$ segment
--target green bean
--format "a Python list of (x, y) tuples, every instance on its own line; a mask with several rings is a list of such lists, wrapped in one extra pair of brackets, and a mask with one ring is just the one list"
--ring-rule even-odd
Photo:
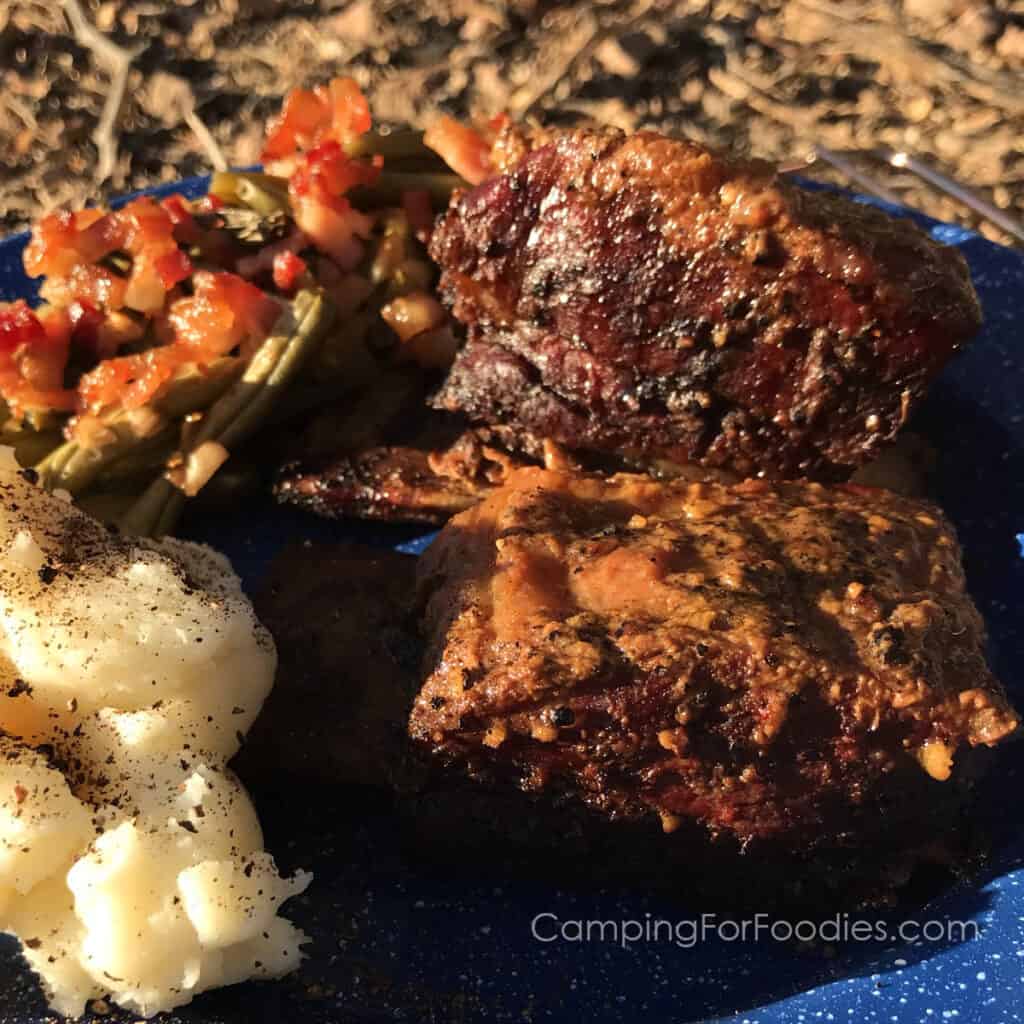
[[(110, 432), (111, 436), (107, 443), (95, 447), (83, 444), (73, 438), (53, 450), (35, 466), (43, 486), (51, 490), (59, 488), (78, 494), (115, 463), (147, 440), (139, 434), (136, 417), (131, 412), (119, 411), (105, 418), (103, 424)], [(221, 359), (203, 371), (193, 370), (183, 374), (169, 384), (165, 393), (153, 400), (152, 409), (166, 419), (175, 419), (208, 406), (224, 392), (237, 375), (238, 363), (233, 359)]]
[(263, 216), (268, 216), (285, 211), (290, 207), (287, 195), (282, 196), (279, 192), (248, 179), (241, 178), (237, 186), (237, 195), (241, 202)]
[(214, 173), (211, 180), (208, 192), (228, 205), (239, 205), (244, 203), (238, 192), (241, 181), (248, 182), (261, 188), (265, 191), (276, 193), (286, 200), (288, 192), (288, 178), (257, 172), (223, 171)]
[(401, 296), (413, 291), (425, 291), (430, 287), (434, 277), (434, 273), (430, 265), (425, 260), (406, 259), (395, 269), (388, 283), (387, 292), (387, 297), (392, 298)]
[(76, 505), (94, 518), (106, 523), (116, 523), (130, 506), (135, 499), (136, 493), (122, 489), (109, 489), (91, 491), (76, 499)]
[(6, 403), (0, 398), (0, 445), (14, 448), (16, 458), (22, 466), (32, 466), (61, 443), (60, 420), (53, 414), (45, 411), (31, 412), (24, 416), (13, 417)]
[[(366, 379), (375, 376), (378, 370), (378, 362), (367, 347), (367, 336), (376, 313), (362, 312), (346, 318), (343, 324), (338, 324), (325, 338), (308, 370), (304, 375), (304, 385), (302, 391), (306, 390), (306, 381), (330, 385), (336, 397), (342, 384), (347, 389), (354, 387)], [(286, 401), (292, 401), (292, 391)]]
[(67, 441), (35, 465), (42, 485), (50, 490), (63, 489), (75, 494), (80, 492), (92, 483), (107, 465), (123, 456), (139, 443), (140, 438), (130, 418), (123, 414), (118, 414), (109, 418), (103, 425), (112, 433), (110, 439), (101, 446), (95, 447), (81, 444), (74, 440)]
[(396, 161), (416, 160), (428, 164), (438, 164), (443, 166), (443, 160), (437, 153), (423, 144), (423, 132), (412, 130), (398, 130), (385, 134), (369, 132), (345, 143), (343, 147), (348, 156), (361, 157), (380, 155), (389, 163)]
[(163, 469), (179, 444), (180, 431), (176, 425), (170, 425), (151, 437), (143, 440), (118, 458), (104, 464), (95, 475), (94, 481), (95, 485), (105, 487), (128, 480), (149, 477)]
[[(227, 449), (237, 446), (262, 425), (285, 388), (300, 370), (331, 325), (333, 313), (324, 295), (306, 290), (299, 293), (290, 308), (279, 320), (274, 330), (257, 351), (240, 379), (208, 410), (190, 446), (191, 453), (207, 442), (215, 442)], [(161, 536), (172, 531), (186, 501), (185, 493), (165, 474), (154, 480), (122, 518), (120, 525), (125, 532), (146, 535)]]
[(401, 203), (403, 193), (407, 191), (427, 191), (435, 208), (444, 208), (448, 203), (454, 190), (468, 187), (468, 183), (457, 174), (436, 172), (418, 173), (407, 171), (390, 171), (384, 170), (373, 185), (353, 188), (349, 194), (356, 208), (378, 208), (382, 206), (392, 206)]
[(406, 257), (407, 245), (411, 237), (411, 230), (407, 216), (402, 210), (387, 211), (381, 218), (383, 231), (378, 241), (370, 269), (370, 279), (375, 284), (380, 284), (391, 279), (395, 269)]
[(162, 537), (172, 533), (183, 510), (186, 502), (185, 494), (167, 481), (172, 490), (168, 495), (157, 519), (153, 532), (153, 537)]
[(53, 430), (40, 431), (30, 430), (11, 432), (3, 432), (0, 436), (0, 444), (13, 448), (17, 460), (21, 466), (33, 466), (59, 446), (61, 442), (61, 435), (59, 431)]
[(265, 476), (259, 467), (251, 463), (238, 464), (242, 461), (237, 454), (233, 454), (231, 459), (216, 473), (193, 500), (196, 504), (211, 505), (220, 505), (258, 494), (265, 484)]
[(31, 410), (26, 413), (23, 420), (15, 429), (26, 432), (30, 431), (39, 432), (56, 430), (60, 428), (64, 419), (64, 415), (53, 411), (40, 409), (42, 410)]

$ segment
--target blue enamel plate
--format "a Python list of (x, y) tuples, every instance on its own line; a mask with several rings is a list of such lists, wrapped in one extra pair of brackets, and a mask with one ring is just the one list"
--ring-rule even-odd
[[(984, 792), (995, 827), (993, 855), (982, 875), (938, 898), (907, 921), (897, 916), (837, 919), (810, 952), (786, 933), (798, 923), (763, 922), (745, 933), (690, 914), (685, 904), (639, 891), (558, 888), (533, 881), (497, 882), (471, 862), (429, 872), (401, 851), (394, 820), (384, 808), (350, 805), (329, 794), (261, 802), (268, 846), (284, 871), (306, 866), (316, 874), (311, 890), (288, 905), (288, 915), (313, 938), (302, 970), (280, 983), (244, 985), (203, 995), (172, 1019), (207, 1024), (315, 1024), (380, 1021), (721, 1021), (767, 1024), (824, 1021), (997, 1024), (1024, 1017), (1024, 866), (1024, 743), (1003, 750)], [(1024, 255), (988, 242), (974, 233), (892, 208), (894, 214), (914, 217), (937, 240), (960, 247), (970, 265), (986, 316), (983, 332), (936, 382), (914, 425), (939, 453), (935, 496), (955, 523), (962, 540), (970, 589), (990, 628), (992, 664), (1019, 706), (1024, 706), (1024, 634), (1020, 613), (1024, 572)], [(419, 551), (430, 539), (421, 531), (364, 524), (325, 523), (268, 502), (244, 506), (203, 524), (201, 538), (226, 551), (251, 589), (275, 553), (289, 539), (358, 540)], [(10, 939), (0, 949), (0, 1023), (34, 1024), (53, 1019)], [(21, 268), (24, 234), (0, 243), (0, 300), (35, 295)], [(205, 189), (205, 178), (172, 186), (194, 195)], [(612, 922), (585, 940), (585, 922)], [(134, 1021), (115, 1012), (105, 1020)]]

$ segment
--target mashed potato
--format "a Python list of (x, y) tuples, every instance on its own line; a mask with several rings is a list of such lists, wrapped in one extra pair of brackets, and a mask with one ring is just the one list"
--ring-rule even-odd
[(77, 1016), (90, 998), (106, 996), (144, 1017), (187, 1003), (197, 992), (254, 977), (279, 977), (299, 965), (304, 935), (277, 914), (283, 901), (307, 888), (309, 874), (283, 879), (264, 846), (259, 823), (247, 794), (227, 766), (271, 688), (277, 658), (270, 637), (256, 619), (226, 559), (209, 549), (170, 539), (159, 543), (119, 538), (61, 498), (41, 492), (17, 467), (8, 451), (0, 450), (0, 805), (0, 927), (17, 935), (56, 1012)]

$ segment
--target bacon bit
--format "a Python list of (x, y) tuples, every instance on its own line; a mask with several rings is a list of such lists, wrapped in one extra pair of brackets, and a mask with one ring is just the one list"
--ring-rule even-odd
[(14, 790), (15, 801), (18, 806), (24, 803), (28, 796), (28, 790), (19, 783), (15, 783)]
[[(161, 347), (144, 352), (105, 360), (80, 378), (78, 390), (80, 407), (97, 415), (102, 409), (112, 406), (131, 408), (144, 404), (171, 378), (177, 361), (170, 347)], [(76, 424), (75, 435), (79, 434)]]
[(291, 294), (298, 285), (299, 278), (306, 274), (308, 269), (304, 260), (295, 253), (289, 250), (283, 250), (275, 255), (273, 261), (273, 280), (276, 287), (286, 293)]
[(383, 165), (382, 157), (376, 156), (370, 161), (351, 159), (337, 142), (327, 141), (308, 153), (291, 178), (289, 184), (290, 193), (300, 197), (313, 197), (327, 204), (337, 200), (353, 187), (359, 185), (372, 186), (377, 180)]
[(104, 215), (100, 210), (88, 210), (76, 212), (60, 210), (45, 216), (33, 226), (31, 238), (25, 250), (23, 260), (27, 274), (32, 277), (47, 275), (58, 276), (69, 273), (76, 264), (83, 261), (90, 262), (102, 257), (103, 252), (90, 252), (83, 249), (83, 232)]
[(373, 185), (379, 175), (383, 160), (377, 155), (370, 161), (350, 159), (343, 147), (371, 128), (371, 119), (368, 102), (352, 78), (338, 78), (313, 90), (295, 89), (287, 96), (279, 116), (270, 123), (263, 155), (264, 161), (285, 161), (284, 166), (290, 170), (289, 191), (295, 222), (317, 247), (346, 270), (352, 270), (362, 258), (363, 248), (360, 239), (368, 238), (372, 230), (372, 219), (354, 210), (344, 195), (356, 185)]
[(175, 194), (166, 197), (160, 200), (160, 204), (167, 213), (171, 220), (173, 225), (177, 226), (184, 223), (188, 223), (193, 221), (192, 215), (181, 196)]
[(298, 88), (291, 91), (286, 97), (279, 114), (268, 122), (267, 133), (263, 151), (261, 155), (264, 161), (283, 158), (303, 149), (310, 148), (316, 144), (318, 132), (323, 130), (329, 118), (326, 97), (314, 91)]
[(286, 97), (280, 114), (269, 122), (262, 159), (266, 161), (281, 159), (314, 148), (324, 141), (332, 141), (345, 144), (368, 131), (372, 122), (368, 103), (355, 80), (347, 78), (334, 78), (327, 86), (319, 86), (312, 90), (295, 89)]
[(104, 267), (93, 264), (79, 263), (65, 276), (48, 277), (40, 287), (40, 294), (43, 299), (55, 305), (66, 307), (76, 300), (89, 302), (98, 308), (111, 311), (121, 309), (124, 305), (124, 298), (128, 284), (127, 280)]
[(193, 296), (176, 300), (167, 313), (167, 321), (173, 329), (175, 342), (189, 348), (187, 360), (204, 362), (225, 354), (247, 341), (262, 342), (280, 314), (280, 305), (259, 288), (233, 273), (202, 271), (193, 276)]
[(322, 203), (314, 199), (300, 198), (293, 202), (295, 221), (317, 248), (328, 255), (343, 269), (352, 270), (359, 264), (363, 255), (363, 247), (359, 237), (368, 237), (369, 229), (366, 224), (367, 218), (351, 209), (341, 212), (335, 206)]
[(490, 155), (491, 145), (479, 132), (458, 122), (451, 117), (443, 116), (426, 131), (423, 140), (425, 145), (439, 154), (452, 169), (472, 185), (480, 184), (492, 174)]

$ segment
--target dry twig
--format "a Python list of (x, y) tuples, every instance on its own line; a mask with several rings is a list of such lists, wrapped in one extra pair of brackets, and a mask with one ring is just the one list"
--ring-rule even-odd
[(852, 20), (841, 6), (828, 0), (795, 0), (798, 6), (827, 16), (830, 24), (829, 37), (848, 52), (872, 58), (895, 73), (911, 77), (928, 86), (940, 83), (954, 91), (960, 90), (983, 102), (1017, 114), (1024, 113), (1024, 96), (1015, 77), (997, 73), (951, 56), (938, 56), (927, 49), (904, 29), (895, 24)]
[(184, 121), (192, 131), (209, 159), (212, 167), (218, 171), (228, 170), (228, 162), (219, 144), (197, 113), (194, 102), (184, 112), (182, 116)]
[(118, 142), (115, 130), (125, 98), (132, 63), (144, 47), (125, 49), (98, 30), (86, 17), (78, 0), (63, 0), (64, 10), (77, 42), (91, 51), (97, 59), (108, 67), (111, 73), (110, 90), (105, 101), (99, 121), (92, 137), (98, 149), (98, 160), (95, 176), (96, 182), (103, 182), (112, 177), (117, 165)]
[(514, 118), (521, 119), (526, 115), (568, 75), (581, 59), (590, 54), (601, 38), (602, 33), (596, 17), (588, 12), (577, 27), (569, 35), (568, 40), (560, 46), (561, 56), (546, 73), (515, 91), (509, 99), (509, 111)]
[(149, 77), (147, 88), (149, 93), (160, 97), (161, 115), (165, 124), (170, 125), (181, 121), (189, 127), (213, 168), (219, 171), (228, 169), (229, 164), (222, 149), (196, 110), (197, 103), (195, 93), (190, 83), (178, 75), (157, 71)]

